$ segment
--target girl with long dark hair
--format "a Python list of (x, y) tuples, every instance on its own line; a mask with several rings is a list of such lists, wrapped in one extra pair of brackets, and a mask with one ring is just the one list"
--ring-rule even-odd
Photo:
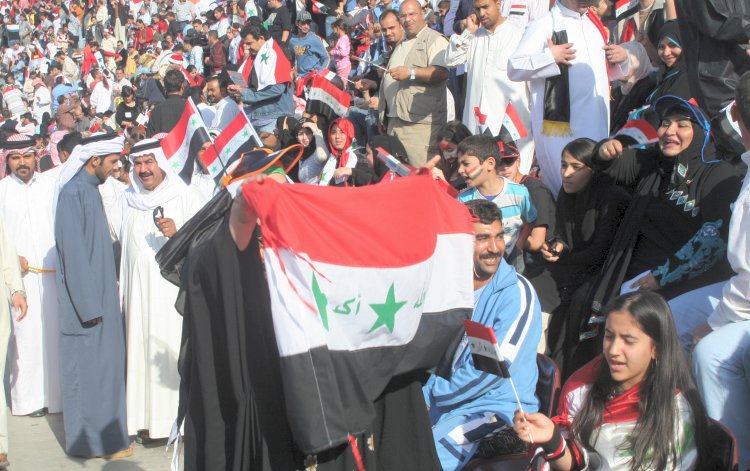
[(541, 414), (522, 414), (519, 410), (514, 417), (514, 429), (521, 440), (541, 444), (533, 460), (545, 460), (553, 470), (584, 470), (596, 460), (602, 461), (601, 469), (618, 470), (681, 470), (706, 469), (707, 455), (701, 445), (706, 437), (707, 418), (680, 348), (670, 309), (664, 299), (656, 293), (638, 292), (614, 298), (605, 310), (607, 314), (603, 344), (603, 354), (580, 369), (567, 381), (561, 395), (559, 415), (551, 419)]

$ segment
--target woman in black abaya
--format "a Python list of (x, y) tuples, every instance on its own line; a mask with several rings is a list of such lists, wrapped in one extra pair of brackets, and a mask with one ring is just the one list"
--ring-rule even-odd
[(600, 141), (594, 155), (594, 164), (605, 167), (605, 172), (621, 185), (632, 189), (633, 198), (620, 224), (600, 276), (596, 277), (585, 296), (573, 296), (570, 312), (578, 316), (578, 323), (571, 322), (565, 338), (563, 375), (568, 375), (599, 353), (600, 341), (590, 339), (600, 338), (599, 323), (601, 307), (619, 293), (624, 283), (627, 290), (655, 290), (668, 299), (688, 291), (729, 278), (732, 272), (726, 259), (726, 245), (731, 204), (739, 191), (742, 173), (738, 168), (718, 158), (710, 138), (710, 125), (703, 111), (680, 97), (664, 96), (655, 101), (652, 109), (660, 119), (658, 146), (644, 149), (633, 149), (626, 147), (630, 143), (615, 139)]

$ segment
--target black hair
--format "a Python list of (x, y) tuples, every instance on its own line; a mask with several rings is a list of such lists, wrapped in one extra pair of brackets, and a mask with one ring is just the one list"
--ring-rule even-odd
[(247, 22), (245, 26), (241, 30), (240, 34), (243, 39), (247, 37), (247, 36), (251, 36), (256, 39), (262, 39), (267, 40), (270, 36), (268, 32), (264, 27), (262, 23), (258, 17), (252, 16)]
[(181, 88), (185, 81), (183, 74), (180, 70), (171, 69), (166, 72), (163, 82), (164, 82), (164, 90), (166, 94), (168, 94), (180, 92)]
[(226, 89), (231, 83), (229, 76), (225, 73), (222, 73), (218, 75), (214, 75), (210, 77), (206, 80), (206, 83), (208, 83), (215, 80), (219, 82), (219, 85), (220, 89)]
[(502, 225), (502, 214), (498, 206), (493, 202), (483, 199), (478, 199), (476, 200), (471, 200), (464, 203), (467, 207), (472, 218), (478, 220), (481, 224), (489, 225), (498, 220)]
[(129, 173), (132, 166), (132, 165), (129, 159), (125, 156), (121, 156), (120, 161), (123, 167), (123, 171), (126, 173)]
[(593, 168), (593, 157), (594, 151), (597, 145), (597, 142), (588, 138), (578, 138), (571, 141), (564, 147), (561, 153), (561, 157), (566, 152), (579, 161), (591, 168)]
[[(652, 339), (657, 354), (640, 384), (639, 405), (640, 417), (634, 429), (622, 446), (632, 456), (631, 469), (666, 469), (669, 462), (674, 466), (678, 463), (678, 448), (681, 444), (675, 443), (675, 424), (678, 412), (675, 403), (676, 390), (683, 395), (691, 407), (695, 426), (694, 440), (698, 451), (698, 469), (705, 469), (706, 454), (702, 448), (706, 436), (707, 420), (705, 412), (680, 346), (671, 311), (662, 295), (646, 291), (639, 291), (614, 298), (603, 310), (608, 315), (616, 311), (629, 312), (641, 330)], [(619, 390), (605, 361), (601, 367), (580, 411), (574, 418), (571, 430), (572, 436), (585, 447), (592, 449), (597, 439), (607, 401)]]
[(122, 87), (121, 92), (121, 97), (124, 98), (128, 98), (132, 96), (133, 96), (134, 92), (132, 87), (126, 85)]
[(483, 163), (487, 159), (491, 157), (495, 159), (496, 164), (500, 161), (501, 155), (498, 145), (495, 139), (486, 135), (473, 135), (475, 136), (470, 136), (460, 142), (457, 149), (457, 155), (469, 155), (477, 157), (479, 161)]
[(460, 121), (454, 120), (455, 121), (450, 121), (445, 124), (438, 130), (437, 137), (437, 141), (447, 140), (457, 145), (461, 143), (465, 139), (472, 135), (471, 131)]
[(735, 95), (737, 111), (746, 129), (750, 130), (750, 71), (746, 71), (740, 78), (735, 89)]
[(389, 16), (394, 16), (394, 17), (398, 23), (399, 22), (399, 18), (398, 14), (395, 10), (389, 9), (388, 9), (383, 12), (379, 18), (379, 23), (382, 23), (383, 20)]
[(331, 28), (335, 28), (340, 29), (345, 32), (347, 30), (345, 21), (341, 18), (338, 18), (331, 26)]
[(59, 142), (58, 141), (57, 147), (58, 153), (62, 152), (66, 152), (71, 153), (76, 145), (80, 143), (82, 136), (80, 132), (70, 132), (72, 133), (65, 134)]
[(186, 89), (183, 98), (192, 98), (193, 102), (197, 104), (203, 102), (203, 93), (201, 87), (193, 86)]

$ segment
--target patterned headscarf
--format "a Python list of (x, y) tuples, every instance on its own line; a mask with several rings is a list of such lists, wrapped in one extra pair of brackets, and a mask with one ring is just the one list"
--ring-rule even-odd
[(5, 139), (7, 140), (0, 141), (0, 180), (6, 176), (7, 172), (6, 160), (8, 155), (13, 154), (19, 154), (23, 155), (33, 151), (36, 156), (35, 141), (27, 136), (22, 134), (14, 134)]

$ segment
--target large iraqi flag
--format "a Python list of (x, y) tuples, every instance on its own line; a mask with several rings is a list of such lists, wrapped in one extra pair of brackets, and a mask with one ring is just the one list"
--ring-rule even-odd
[(199, 111), (193, 101), (189, 98), (178, 122), (161, 140), (161, 145), (172, 172), (179, 175), (186, 183), (190, 185), (195, 166), (195, 157), (203, 144), (210, 141), (210, 136)]
[(238, 69), (251, 89), (259, 91), (271, 85), (291, 82), (291, 65), (280, 45), (270, 37), (260, 49), (255, 57), (249, 56)]
[(261, 223), (265, 262), (289, 423), (296, 442), (304, 453), (315, 453), (346, 442), (349, 435), (363, 432), (375, 417), (372, 403), (395, 375), (436, 366), (445, 355), (450, 356), (463, 331), (462, 321), (470, 317), (473, 306), (472, 270), (473, 236), (468, 211), (427, 176), (413, 176), (382, 185), (353, 188), (320, 187), (309, 185), (282, 185), (268, 180), (244, 185), (243, 196), (256, 210)]

